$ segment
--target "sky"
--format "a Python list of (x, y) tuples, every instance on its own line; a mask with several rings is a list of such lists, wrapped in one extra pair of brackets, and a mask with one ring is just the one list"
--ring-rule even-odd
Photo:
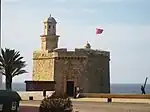
[[(60, 35), (59, 42), (59, 47), (65, 47), (72, 51), (75, 48), (83, 48), (87, 40), (93, 49), (99, 49), (106, 50), (110, 51), (111, 56), (110, 65), (110, 73), (111, 83), (144, 83), (145, 77), (149, 77), (148, 83), (150, 83), (150, 32), (150, 0), (3, 0), (2, 5), (2, 48), (13, 48), (20, 52), (28, 64), (26, 68), (29, 73), (18, 76), (13, 79), (13, 82), (23, 82), (26, 80), (32, 80), (32, 54), (34, 50), (40, 49), (40, 36), (44, 30), (42, 21), (46, 18), (51, 14), (57, 21), (57, 34)], [(100, 35), (96, 35), (95, 30), (97, 28), (101, 28), (105, 31)]]

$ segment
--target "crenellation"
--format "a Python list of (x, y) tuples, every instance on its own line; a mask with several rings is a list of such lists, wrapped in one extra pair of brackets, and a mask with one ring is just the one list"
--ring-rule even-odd
[(99, 50), (95, 49), (97, 50), (92, 49), (80, 48), (82, 49), (76, 48), (75, 47), (75, 52), (76, 54), (80, 54), (89, 55), (89, 54), (96, 55), (101, 55), (110, 57), (110, 52), (106, 51)]
[(48, 52), (48, 50), (46, 51), (34, 51), (33, 56), (33, 60), (42, 59), (51, 59), (58, 56), (58, 53), (56, 52)]
[(110, 52), (101, 50), (97, 50), (96, 48), (96, 50), (92, 49), (80, 48), (75, 48), (75, 50), (73, 51), (68, 51), (67, 48), (58, 48), (54, 49), (54, 52), (57, 52), (59, 56), (82, 56), (91, 54), (94, 55), (99, 55), (108, 56), (109, 57), (110, 56)]

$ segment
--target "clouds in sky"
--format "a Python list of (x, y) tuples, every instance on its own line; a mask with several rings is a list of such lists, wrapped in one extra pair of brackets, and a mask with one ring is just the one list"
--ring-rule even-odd
[[(69, 49), (73, 49), (76, 47), (83, 47), (87, 40), (91, 43), (92, 48), (97, 49), (103, 49), (111, 51), (111, 82), (115, 83), (119, 82), (126, 83), (139, 83), (144, 81), (146, 75), (150, 77), (150, 70), (149, 72), (150, 62), (149, 58), (150, 56), (150, 33), (149, 35), (150, 27), (150, 16), (148, 16), (148, 5), (149, 1), (144, 3), (140, 0), (99, 0), (95, 1), (89, 0), (56, 0), (52, 2), (45, 0), (45, 2), (39, 1), (32, 5), (36, 0), (29, 1), (21, 0), (20, 4), (7, 5), (8, 0), (6, 4), (4, 3), (3, 11), (2, 32), (2, 46), (5, 47), (14, 48), (20, 51), (27, 61), (28, 64), (27, 69), (30, 74), (21, 76), (15, 78), (14, 81), (23, 81), (32, 78), (32, 52), (35, 50), (40, 48), (40, 36), (43, 32), (43, 25), (41, 21), (48, 17), (50, 13), (55, 17), (58, 22), (57, 29), (57, 33), (60, 34), (59, 47), (66, 47)], [(105, 29), (102, 35), (96, 35), (95, 32), (96, 27)]]

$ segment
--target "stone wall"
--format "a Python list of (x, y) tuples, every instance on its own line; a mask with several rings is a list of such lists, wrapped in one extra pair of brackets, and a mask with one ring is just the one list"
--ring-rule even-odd
[(78, 86), (83, 89), (83, 92), (96, 93), (109, 93), (110, 91), (110, 83), (109, 64), (109, 52), (100, 51), (88, 50), (80, 49), (76, 49), (75, 52), (70, 51), (60, 52), (57, 55), (61, 57), (56, 57), (55, 60), (55, 69), (54, 73), (55, 73), (54, 79), (56, 82), (56, 89), (62, 89), (59, 91), (66, 91), (66, 82), (70, 80), (73, 81), (74, 81), (75, 86)]
[(109, 64), (109, 53), (110, 52), (87, 49), (77, 49), (73, 52), (74, 51), (67, 51), (67, 49), (55, 49), (54, 52), (43, 51), (39, 52), (34, 52), (33, 59), (33, 80), (36, 81), (53, 81), (53, 79), (56, 83), (55, 87), (56, 91), (62, 91), (66, 92), (66, 82), (69, 81), (74, 81), (74, 86), (78, 86), (83, 89), (83, 92), (96, 93), (109, 93), (110, 91), (110, 83)]
[(55, 79), (53, 78), (54, 72), (54, 58), (51, 56), (54, 56), (50, 53), (46, 52), (34, 52), (33, 57), (33, 78), (32, 76), (34, 82), (35, 81), (52, 81)]
[(87, 65), (88, 73), (87, 72), (88, 77), (87, 75), (89, 82), (89, 91), (87, 92), (92, 93), (109, 93), (110, 91), (110, 78), (109, 74), (110, 76), (109, 71), (109, 57), (104, 56), (100, 55), (94, 55), (90, 54), (89, 56), (88, 54), (88, 67)]
[[(17, 93), (19, 94), (22, 100), (29, 100), (29, 97), (33, 97), (33, 100), (40, 100), (40, 101), (44, 99), (43, 95), (43, 91), (35, 91), (37, 92), (33, 91), (28, 92), (24, 91), (18, 91)], [(46, 96), (51, 96), (54, 92), (55, 91), (46, 91)]]
[(82, 72), (84, 71), (84, 66), (85, 68), (87, 61), (86, 63), (86, 58), (84, 57), (56, 57), (55, 60), (55, 69), (54, 73), (55, 73), (54, 79), (56, 82), (56, 83), (55, 87), (56, 91), (62, 91), (66, 92), (66, 81), (74, 81), (74, 86), (81, 86), (81, 80), (83, 76)]
[(109, 93), (110, 91), (110, 81), (109, 64), (110, 56), (110, 52), (106, 51), (99, 50), (87, 49), (75, 49), (76, 54), (80, 55), (84, 55), (88, 57), (88, 61), (87, 59), (88, 64), (87, 64), (85, 72), (87, 73), (85, 73), (86, 75), (86, 79), (88, 79), (88, 85), (86, 86), (89, 86), (85, 88), (88, 90), (83, 92), (96, 93)]

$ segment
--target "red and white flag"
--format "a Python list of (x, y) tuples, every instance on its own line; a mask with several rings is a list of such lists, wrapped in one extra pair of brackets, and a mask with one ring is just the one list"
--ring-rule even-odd
[(104, 29), (96, 28), (96, 34), (102, 34), (103, 30)]

